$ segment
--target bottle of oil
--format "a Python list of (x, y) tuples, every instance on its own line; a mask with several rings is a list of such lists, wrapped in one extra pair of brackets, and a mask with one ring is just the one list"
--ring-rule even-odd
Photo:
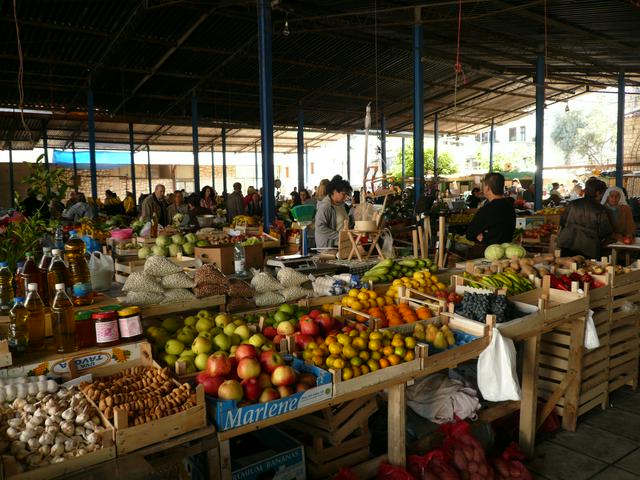
[(16, 265), (16, 272), (14, 277), (15, 287), (15, 296), (23, 298), (26, 296), (26, 290), (22, 274), (24, 266), (24, 261), (18, 261)]
[(93, 303), (93, 295), (89, 267), (85, 256), (86, 246), (83, 240), (77, 236), (76, 231), (70, 231), (71, 236), (65, 245), (65, 255), (68, 265), (73, 302), (75, 306), (89, 305)]
[(48, 292), (50, 300), (55, 297), (55, 285), (59, 283), (64, 283), (67, 289), (67, 293), (71, 291), (70, 277), (68, 268), (62, 257), (62, 250), (58, 249), (53, 249), (52, 253), (53, 257), (47, 273)]
[(23, 269), (22, 275), (25, 287), (32, 283), (37, 284), (38, 288), (38, 292), (40, 297), (44, 302), (45, 295), (44, 293), (45, 287), (42, 273), (37, 264), (34, 257), (33, 253), (26, 253), (26, 260)]
[(24, 304), (24, 298), (16, 296), (14, 305), (10, 312), (10, 319), (8, 341), (9, 347), (12, 353), (18, 355), (25, 353), (27, 351), (29, 344), (29, 335), (27, 321), (28, 313)]
[(56, 293), (51, 305), (52, 321), (52, 328), (56, 346), (59, 353), (67, 353), (77, 350), (73, 304), (66, 292), (64, 283), (59, 283), (55, 285)]
[(27, 287), (28, 292), (25, 304), (25, 307), (27, 311), (27, 317), (26, 321), (29, 337), (29, 341), (30, 349), (39, 349), (44, 347), (45, 333), (45, 327), (44, 304), (38, 292), (38, 285), (35, 283), (29, 283)]
[(52, 249), (49, 247), (43, 247), (43, 255), (40, 260), (38, 267), (40, 270), (43, 283), (43, 286), (41, 294), (43, 302), (47, 305), (50, 305), (53, 300), (53, 296), (50, 296), (47, 282), (48, 270), (52, 260)]
[(14, 293), (13, 284), (13, 276), (8, 267), (8, 262), (0, 262), (0, 316), (8, 316), (13, 304)]
[(158, 229), (159, 221), (156, 212), (153, 212), (152, 215), (151, 220), (150, 237), (153, 238), (157, 238), (158, 236)]

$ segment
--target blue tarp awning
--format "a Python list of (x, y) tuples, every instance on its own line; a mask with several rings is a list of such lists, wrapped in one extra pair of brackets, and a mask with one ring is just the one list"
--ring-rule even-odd
[[(95, 151), (97, 169), (113, 169), (125, 166), (130, 165), (131, 159), (130, 152), (108, 151)], [(73, 167), (73, 151), (68, 151), (54, 150), (53, 159), (53, 164), (66, 167)], [(75, 155), (76, 163), (78, 169), (90, 169), (90, 155), (88, 151), (76, 151)]]

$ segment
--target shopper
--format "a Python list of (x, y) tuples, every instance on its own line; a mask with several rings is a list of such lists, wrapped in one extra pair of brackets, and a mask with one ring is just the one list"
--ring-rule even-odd
[(493, 172), (485, 175), (482, 188), (486, 201), (483, 207), (478, 210), (468, 227), (466, 233), (466, 238), (472, 241), (476, 241), (486, 245), (505, 243), (513, 241), (513, 236), (515, 229), (515, 212), (513, 199), (504, 197), (504, 187), (505, 179), (501, 174)]
[(542, 202), (546, 205), (553, 203), (556, 206), (560, 205), (560, 204), (563, 200), (563, 198), (559, 190), (559, 183), (553, 181), (552, 186), (552, 190), (550, 191), (548, 199), (544, 202)]
[(468, 207), (472, 209), (476, 209), (483, 200), (481, 189), (475, 186), (472, 190), (470, 195), (468, 195), (465, 201)]
[(317, 188), (316, 195), (316, 202), (320, 202), (321, 201), (326, 197), (327, 193), (327, 187), (329, 183), (329, 179), (322, 179), (319, 184)]
[(159, 183), (155, 188), (154, 193), (150, 195), (143, 201), (141, 209), (141, 219), (144, 221), (150, 221), (154, 213), (155, 213), (158, 219), (158, 223), (164, 227), (167, 225), (167, 213), (165, 199), (165, 186)]
[(316, 203), (310, 196), (308, 190), (304, 189), (303, 189), (299, 192), (300, 196), (301, 204), (305, 205), (309, 204), (313, 205)]
[(292, 206), (297, 206), (302, 204), (301, 198), (299, 193), (297, 191), (293, 191), (291, 194)]
[(227, 217), (229, 222), (232, 223), (234, 218), (237, 216), (245, 214), (244, 203), (244, 199), (242, 193), (242, 185), (237, 182), (233, 184), (233, 191), (228, 197), (226, 201), (227, 211)]
[[(189, 211), (184, 201), (184, 197), (182, 191), (176, 191), (173, 195), (173, 203), (167, 207), (167, 215), (169, 223), (176, 223), (180, 226), (185, 226), (189, 224)], [(183, 219), (179, 222), (175, 222), (174, 217), (178, 214), (183, 214)]]
[(243, 199), (244, 206), (245, 210), (248, 210), (249, 205), (252, 201), (253, 200), (253, 196), (256, 192), (255, 187), (251, 186), (249, 186), (247, 190), (247, 194)]
[(612, 186), (607, 189), (600, 203), (604, 205), (609, 213), (613, 230), (612, 238), (616, 241), (622, 241), (624, 237), (631, 237), (635, 236), (636, 226), (634, 222), (632, 211), (627, 202), (625, 193), (620, 187)]
[(254, 188), (254, 192), (250, 201), (247, 206), (247, 214), (254, 216), (262, 216), (262, 200), (260, 195)]
[(212, 187), (206, 186), (201, 190), (200, 199), (200, 206), (209, 210), (209, 213), (214, 213), (214, 209), (216, 208), (216, 201), (214, 192)]
[(78, 223), (83, 218), (94, 219), (93, 211), (91, 207), (88, 203), (84, 194), (82, 193), (76, 193), (76, 202), (69, 208), (64, 210), (62, 214), (62, 218), (69, 221), (73, 223)]
[(187, 203), (188, 219), (189, 217), (188, 224), (193, 225), (199, 226), (199, 223), (197, 219), (198, 216), (211, 215), (211, 212), (207, 209), (201, 206), (200, 201), (197, 195), (193, 194), (188, 198)]
[(337, 247), (339, 242), (339, 233), (344, 227), (345, 220), (349, 220), (349, 224), (352, 224), (345, 208), (345, 202), (352, 191), (351, 185), (338, 174), (326, 185), (326, 196), (318, 204), (315, 219), (315, 239), (317, 248), (326, 248)]
[(592, 177), (586, 182), (584, 190), (584, 197), (568, 203), (560, 221), (561, 228), (558, 238), (558, 244), (562, 251), (563, 256), (581, 255), (593, 259), (599, 259), (601, 255), (601, 248), (604, 241), (614, 232), (606, 208), (600, 203), (607, 188), (604, 182)]
[(532, 203), (535, 202), (535, 185), (531, 182), (523, 193), (523, 200), (528, 203)]

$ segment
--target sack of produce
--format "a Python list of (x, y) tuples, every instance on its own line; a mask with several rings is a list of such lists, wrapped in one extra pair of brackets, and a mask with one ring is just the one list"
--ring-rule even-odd
[(189, 289), (185, 288), (171, 288), (166, 290), (165, 289), (163, 303), (168, 303), (188, 301), (197, 299), (196, 297)]
[(142, 292), (163, 293), (164, 290), (158, 281), (155, 276), (148, 275), (142, 272), (133, 272), (128, 277), (122, 289), (125, 292)]
[(105, 291), (110, 290), (112, 285), (115, 269), (113, 260), (111, 256), (103, 254), (99, 252), (93, 252), (89, 260), (89, 269), (91, 278), (91, 282), (93, 291)]
[(494, 478), (494, 473), (492, 468), (487, 462), (485, 450), (476, 438), (471, 435), (469, 424), (465, 421), (457, 421), (459, 422), (443, 424), (439, 429), (445, 434), (445, 438), (443, 448), (448, 455), (453, 459), (453, 464), (463, 478), (468, 478), (473, 474), (475, 478), (488, 480)]
[(228, 288), (228, 279), (214, 264), (210, 263), (202, 266), (197, 270), (194, 278), (196, 286), (200, 286), (212, 284), (215, 285), (221, 284), (225, 284), (225, 288)]
[(301, 285), (309, 280), (309, 278), (303, 274), (292, 268), (286, 267), (280, 268), (277, 273), (277, 278), (284, 288), (291, 287), (296, 287)]
[(195, 287), (195, 283), (185, 272), (180, 272), (173, 274), (162, 277), (161, 282), (161, 286), (166, 289), (191, 288)]
[(228, 283), (223, 284), (221, 283), (216, 285), (214, 284), (207, 284), (194, 287), (193, 291), (194, 291), (196, 298), (201, 298), (218, 295), (226, 295), (228, 292)]
[(236, 279), (231, 279), (229, 286), (229, 296), (233, 298), (253, 298), (255, 294), (253, 289), (250, 284), (242, 280)]
[(182, 271), (181, 267), (173, 263), (172, 261), (165, 257), (154, 255), (147, 258), (144, 265), (144, 273), (150, 275), (156, 276), (160, 276), (160, 277), (177, 273)]
[(452, 480), (461, 480), (454, 466), (449, 462), (443, 449), (439, 448), (431, 451), (424, 455), (412, 455), (407, 458), (407, 467), (409, 472), (417, 479), (423, 479), (432, 478)]
[(298, 286), (286, 288), (278, 292), (280, 294), (284, 297), (285, 301), (288, 302), (296, 300), (301, 298), (305, 298), (313, 295), (313, 291), (309, 289), (305, 289)]
[(254, 275), (251, 281), (251, 285), (255, 290), (258, 293), (274, 292), (275, 291), (280, 290), (284, 287), (274, 278), (269, 274), (265, 272), (260, 272), (253, 270)]
[(145, 305), (151, 305), (158, 304), (162, 303), (164, 299), (164, 295), (162, 293), (150, 292), (138, 292), (128, 291), (127, 296), (122, 299), (122, 303), (126, 305), (134, 305), (138, 306)]
[(231, 297), (227, 302), (227, 308), (232, 311), (249, 309), (255, 307), (255, 303), (250, 298), (236, 297)]
[(285, 301), (284, 297), (280, 294), (272, 291), (268, 292), (261, 293), (256, 295), (254, 299), (256, 306), (263, 307), (277, 305), (284, 303)]

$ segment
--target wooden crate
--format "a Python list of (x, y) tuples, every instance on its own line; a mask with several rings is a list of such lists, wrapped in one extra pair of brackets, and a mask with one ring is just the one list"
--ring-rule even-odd
[[(145, 259), (135, 259), (133, 260), (120, 260), (115, 262), (115, 279), (116, 283), (124, 284), (129, 275), (134, 272), (140, 272), (144, 270)], [(180, 260), (178, 257), (168, 257), (175, 264), (183, 268), (194, 268), (197, 264), (197, 259), (195, 258), (183, 256)]]
[(292, 431), (293, 436), (304, 444), (307, 463), (307, 471), (310, 479), (320, 479), (327, 478), (338, 472), (342, 468), (349, 467), (361, 463), (369, 458), (369, 438), (368, 421), (370, 416), (378, 410), (375, 396), (370, 396), (365, 398), (349, 401), (297, 419), (286, 424), (287, 428)]
[(628, 384), (633, 388), (637, 388), (638, 378), (638, 364), (640, 351), (639, 344), (639, 327), (640, 319), (637, 314), (628, 316), (623, 319), (618, 319), (615, 324), (611, 322), (610, 345), (610, 350), (608, 374), (608, 391), (612, 392)]
[[(185, 411), (136, 426), (128, 425), (127, 411), (115, 407), (113, 421), (109, 420), (99, 411), (103, 423), (113, 430), (113, 438), (118, 457), (148, 446), (162, 442), (189, 432), (207, 427), (206, 411), (204, 390), (201, 384), (196, 387), (196, 406), (192, 407)], [(136, 360), (122, 364), (103, 367), (96, 369), (92, 372), (94, 377), (108, 376), (128, 368), (143, 366), (161, 368), (152, 360), (151, 345), (147, 343), (142, 345), (143, 351), (141, 356)], [(181, 385), (174, 379), (176, 386)]]

